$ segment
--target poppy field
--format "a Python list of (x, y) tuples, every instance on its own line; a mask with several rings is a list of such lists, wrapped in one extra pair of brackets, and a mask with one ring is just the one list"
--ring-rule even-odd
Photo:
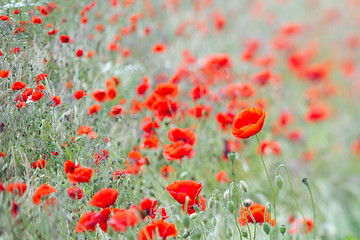
[(319, 240), (360, 240), (360, 109), (358, 105), (360, 98), (360, 30), (360, 0), (312, 0), (245, 0), (241, 1), (213, 0), (56, 0), (1, 0), (0, 5), (0, 239), (123, 239), (136, 240), (164, 239)]

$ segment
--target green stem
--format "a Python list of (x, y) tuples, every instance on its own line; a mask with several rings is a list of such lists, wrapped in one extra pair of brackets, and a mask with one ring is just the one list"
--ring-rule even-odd
[(256, 238), (256, 222), (250, 210), (249, 211), (249, 207), (246, 207), (249, 214), (254, 224), (254, 238), (253, 239), (255, 240)]
[[(241, 240), (243, 239), (242, 236), (241, 230), (240, 229), (239, 224), (237, 220), (237, 213), (236, 215), (237, 210), (237, 206), (235, 201), (234, 202), (235, 209), (234, 214), (234, 218), (237, 229), (239, 233), (240, 237)], [(232, 162), (232, 174), (234, 189), (234, 193), (235, 193), (235, 186), (236, 186), (235, 179), (234, 165), (234, 161), (230, 161)], [(233, 200), (235, 200), (234, 196), (235, 198), (235, 194), (234, 194), (232, 196)], [(241, 203), (241, 198), (240, 201)], [(242, 206), (242, 203), (241, 204)]]
[[(274, 216), (275, 226), (274, 239), (276, 239), (277, 230), (276, 219), (276, 198), (275, 193), (270, 177), (264, 161), (263, 158), (262, 154), (260, 140), (256, 133), (256, 137), (258, 142), (260, 155), (264, 169), (266, 173), (268, 179), (272, 192), (274, 204)], [(271, 219), (270, 220), (271, 222)]]
[[(289, 184), (296, 206), (302, 217), (304, 222), (304, 224), (306, 224), (306, 220), (304, 215), (302, 211), (301, 210), (296, 197), (294, 192), (290, 178), (290, 177), (287, 167), (283, 164), (282, 164), (278, 166), (277, 171), (277, 175), (279, 175), (279, 172), (281, 168), (284, 168), (286, 172), (288, 178)], [(306, 231), (305, 229), (307, 236), (307, 240), (308, 238), (308, 231), (306, 227)]]
[[(307, 178), (304, 178), (303, 181), (304, 185), (305, 184), (309, 191), (312, 204), (313, 216), (313, 236), (314, 240), (316, 239), (316, 230), (315, 226), (316, 216), (315, 206), (313, 196), (309, 182)], [(308, 228), (308, 227), (306, 222), (304, 224), (307, 232)]]

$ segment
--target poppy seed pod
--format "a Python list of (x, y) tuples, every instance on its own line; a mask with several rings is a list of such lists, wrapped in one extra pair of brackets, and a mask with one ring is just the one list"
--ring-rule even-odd
[(229, 159), (230, 160), (232, 161), (230, 162), (234, 162), (236, 158), (236, 153), (234, 152), (229, 152), (227, 155)]
[(214, 204), (215, 206), (215, 201), (214, 197), (211, 197), (209, 200), (208, 206), (210, 207), (208, 208), (213, 208)]
[(277, 175), (275, 179), (275, 182), (278, 188), (281, 189), (282, 189), (282, 188), (284, 184), (283, 178), (279, 175)]
[(309, 189), (309, 182), (308, 178), (303, 178), (302, 181)]
[(183, 233), (182, 238), (186, 238), (190, 236), (190, 233), (187, 231)]
[(227, 229), (227, 235), (230, 237), (232, 237), (233, 234), (232, 229), (233, 228), (229, 227)]
[(235, 206), (233, 201), (229, 201), (227, 204), (227, 207), (230, 212), (230, 213), (234, 213), (235, 207)]
[(229, 190), (227, 190), (224, 192), (224, 196), (223, 194), (224, 199), (228, 199), (230, 194)]
[(285, 225), (281, 225), (280, 228), (280, 232), (283, 236), (285, 234), (286, 230), (286, 226)]
[(189, 217), (187, 216), (186, 215), (183, 219), (183, 223), (185, 228), (189, 228), (191, 221)]
[(248, 188), (247, 184), (243, 181), (241, 179), (240, 184), (240, 186), (242, 190), (246, 193), (248, 192)]
[(254, 202), (250, 199), (246, 199), (245, 201), (244, 199), (244, 205), (246, 208), (250, 207), (253, 203)]
[(194, 220), (195, 219), (196, 219), (198, 214), (196, 213), (194, 213), (190, 215), (190, 218)]
[(263, 224), (263, 230), (268, 236), (269, 234), (271, 229), (270, 228), (270, 224), (266, 222)]
[(244, 231), (243, 230), (242, 235), (245, 239), (246, 238), (248, 237), (248, 233)]

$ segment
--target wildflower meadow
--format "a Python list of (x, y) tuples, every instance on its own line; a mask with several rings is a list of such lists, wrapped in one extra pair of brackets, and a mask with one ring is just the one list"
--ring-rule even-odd
[(161, 239), (320, 240), (360, 240), (360, 106), (360, 0), (354, 0), (117, 0), (0, 0), (0, 240), (17, 239), (119, 239), (140, 240)]

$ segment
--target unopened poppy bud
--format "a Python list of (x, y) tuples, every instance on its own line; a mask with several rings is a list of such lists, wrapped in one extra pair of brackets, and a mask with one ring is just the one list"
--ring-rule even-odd
[(194, 220), (195, 219), (197, 218), (197, 213), (192, 213), (190, 216), (190, 218)]
[(229, 199), (229, 194), (230, 194), (229, 190), (226, 190), (224, 193), (224, 199)]
[(247, 208), (251, 206), (253, 203), (254, 202), (250, 199), (246, 199), (246, 201), (245, 199), (243, 205)]
[(229, 152), (227, 155), (230, 161), (234, 162), (236, 158), (236, 153), (234, 152)]
[(227, 207), (230, 212), (230, 213), (234, 213), (235, 207), (235, 206), (233, 201), (229, 201), (227, 204)]
[(216, 226), (217, 222), (216, 218), (213, 218), (212, 221), (213, 226)]
[(182, 238), (186, 238), (190, 236), (190, 233), (187, 231), (183, 233)]
[(199, 206), (195, 204), (193, 207), (193, 209), (197, 212), (201, 211), (200, 210)]
[(309, 189), (309, 182), (308, 178), (303, 178), (302, 181)]
[(243, 231), (242, 232), (242, 236), (246, 238), (248, 237), (248, 236), (247, 232)]
[(129, 231), (128, 231), (126, 235), (127, 235), (127, 239), (131, 240), (135, 240), (135, 236), (133, 232)]
[(268, 235), (269, 235), (271, 228), (270, 230), (270, 226), (269, 223), (265, 222), (263, 225), (263, 231)]
[(215, 204), (215, 200), (214, 197), (212, 197), (209, 199), (208, 206), (209, 208), (213, 208)]
[(232, 237), (233, 233), (232, 234), (232, 229), (233, 228), (229, 227), (227, 229), (227, 235), (230, 237)]
[(281, 225), (280, 228), (280, 232), (283, 236), (285, 234), (286, 230), (286, 226), (285, 225)]
[(284, 184), (283, 178), (279, 175), (277, 175), (275, 179), (275, 182), (278, 188), (281, 189), (282, 189), (282, 188)]
[(189, 217), (187, 216), (186, 215), (183, 219), (183, 223), (185, 228), (189, 228), (191, 221)]
[(130, 185), (131, 185), (131, 179), (129, 177), (127, 180), (127, 184)]
[(247, 184), (243, 181), (241, 179), (240, 184), (240, 186), (242, 190), (246, 193), (248, 192), (248, 188)]

